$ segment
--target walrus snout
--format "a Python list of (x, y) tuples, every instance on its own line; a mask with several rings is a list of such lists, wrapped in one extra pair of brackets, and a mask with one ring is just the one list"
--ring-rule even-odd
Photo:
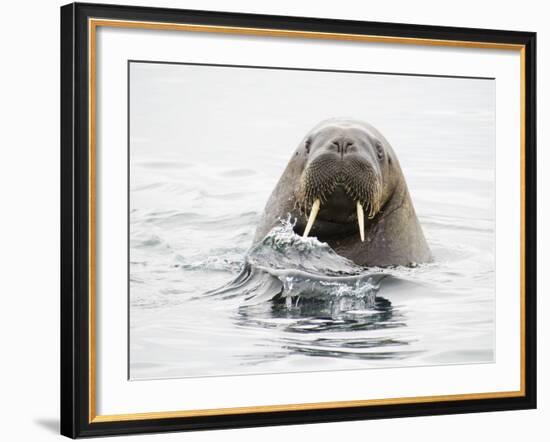
[(367, 156), (354, 154), (354, 144), (349, 140), (343, 138), (330, 144), (328, 149), (315, 156), (306, 166), (302, 174), (300, 187), (297, 197), (298, 206), (302, 213), (309, 213), (308, 221), (303, 235), (307, 237), (318, 215), (322, 220), (335, 221), (342, 223), (357, 222), (362, 242), (364, 238), (364, 227), (365, 211), (368, 218), (373, 218), (380, 209), (382, 187), (380, 171), (376, 164), (369, 160)]

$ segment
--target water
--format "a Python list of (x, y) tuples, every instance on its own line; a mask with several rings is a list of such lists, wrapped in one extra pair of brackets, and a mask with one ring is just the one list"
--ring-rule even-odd
[[(494, 361), (494, 86), (492, 81), (375, 76), (351, 77), (347, 83), (368, 82), (369, 112), (351, 108), (349, 115), (370, 121), (386, 135), (399, 158), (435, 262), (411, 268), (361, 268), (341, 257), (315, 238), (301, 238), (293, 233), (288, 220), (284, 220), (260, 243), (251, 248), (254, 231), (269, 195), (300, 138), (318, 121), (332, 115), (331, 110), (311, 104), (311, 116), (279, 105), (263, 110), (257, 121), (273, 121), (273, 129), (259, 123), (238, 128), (239, 115), (221, 125), (212, 113), (226, 115), (238, 92), (227, 86), (233, 80), (209, 70), (199, 71), (206, 89), (181, 87), (176, 95), (172, 80), (194, 74), (185, 67), (138, 65), (132, 72), (130, 187), (130, 378), (135, 379), (251, 374), (488, 362)], [(171, 122), (166, 103), (185, 103), (206, 90), (217, 98), (216, 105), (208, 114), (216, 124), (205, 133), (195, 127), (196, 123)], [(254, 94), (260, 102), (281, 93), (275, 80), (267, 90), (262, 72), (248, 75), (241, 69), (239, 79), (247, 84), (247, 100)], [(285, 89), (302, 80), (301, 73), (274, 73), (284, 76)], [(400, 100), (399, 112), (387, 106), (387, 100)], [(233, 115), (259, 109), (249, 102), (248, 110), (233, 109)], [(303, 100), (314, 100), (318, 93), (305, 91)]]

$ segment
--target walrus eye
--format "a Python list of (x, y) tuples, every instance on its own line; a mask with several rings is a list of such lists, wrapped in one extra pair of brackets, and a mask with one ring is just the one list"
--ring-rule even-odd
[(379, 160), (382, 160), (384, 157), (384, 153), (382, 145), (380, 142), (377, 142), (376, 145), (377, 156)]
[(311, 152), (310, 151), (310, 147), (311, 141), (309, 138), (305, 140), (304, 144), (306, 152), (307, 153)]

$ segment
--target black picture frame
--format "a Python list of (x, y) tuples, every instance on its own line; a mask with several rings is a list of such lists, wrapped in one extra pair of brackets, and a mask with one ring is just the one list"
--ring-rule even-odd
[[(526, 32), (322, 19), (174, 9), (74, 3), (61, 7), (61, 260), (61, 434), (72, 438), (124, 434), (230, 428), (414, 416), (418, 416), (536, 408), (536, 33)], [(273, 29), (322, 33), (349, 34), (452, 41), (522, 45), (524, 53), (524, 214), (524, 268), (522, 285), (524, 293), (524, 384), (523, 395), (517, 396), (349, 407), (245, 413), (210, 416), (150, 418), (101, 422), (91, 420), (90, 367), (90, 254), (89, 229), (90, 225), (89, 200), (90, 196), (88, 143), (89, 137), (89, 27), (87, 21), (91, 18), (167, 23), (178, 23), (262, 29)]]

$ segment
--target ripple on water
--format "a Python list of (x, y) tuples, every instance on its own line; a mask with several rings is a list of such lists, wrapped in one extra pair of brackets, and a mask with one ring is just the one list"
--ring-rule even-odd
[[(472, 361), (485, 362), (492, 360), (492, 323), (494, 258), (491, 249), (481, 254), (479, 248), (488, 233), (489, 225), (482, 220), (477, 224), (448, 217), (433, 217), (426, 221), (426, 232), (436, 261), (415, 267), (363, 268), (338, 255), (326, 243), (296, 235), (289, 220), (282, 221), (260, 242), (248, 250), (259, 212), (245, 210), (237, 216), (232, 212), (231, 198), (241, 198), (240, 193), (227, 193), (202, 190), (204, 207), (197, 206), (195, 210), (132, 211), (131, 327), (133, 339), (142, 346), (135, 351), (140, 364), (131, 366), (136, 375), (170, 377), (290, 371), (318, 369), (312, 360), (323, 359), (323, 369), (379, 367)], [(147, 365), (145, 352), (152, 351), (153, 342), (162, 342), (171, 363)], [(164, 324), (163, 334), (170, 332), (170, 338), (144, 339), (157, 333), (141, 324)], [(177, 358), (176, 352), (192, 348), (196, 351), (193, 362)], [(211, 242), (208, 247), (188, 232), (209, 232)], [(478, 348), (469, 351), (463, 344), (474, 337)], [(463, 241), (461, 232), (466, 232), (471, 242)], [(442, 234), (454, 226), (454, 234)], [(147, 321), (147, 311), (154, 315)], [(456, 346), (456, 351), (442, 349)]]

